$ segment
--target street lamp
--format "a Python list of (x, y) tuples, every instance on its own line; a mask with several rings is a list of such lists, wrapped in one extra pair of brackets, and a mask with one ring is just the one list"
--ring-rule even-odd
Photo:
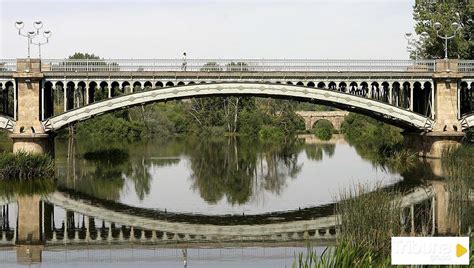
[(31, 40), (31, 44), (37, 45), (39, 50), (39, 57), (41, 60), (41, 46), (45, 44), (49, 43), (49, 38), (51, 37), (52, 33), (50, 30), (46, 30), (48, 31), (44, 31), (43, 34), (44, 38), (46, 38), (46, 41), (42, 42), (38, 42), (36, 43), (32, 41)]
[[(35, 21), (33, 24), (35, 30), (26, 32), (27, 33), (22, 33), (22, 29), (24, 28), (24, 22), (22, 21), (16, 21), (15, 24), (16, 29), (18, 30), (18, 34), (21, 36), (26, 37), (28, 40), (28, 58), (30, 58), (30, 44), (33, 44), (32, 39), (40, 34), (40, 30), (43, 26), (43, 23), (40, 21)], [(47, 39), (47, 41), (51, 34), (51, 31), (44, 31), (43, 34)]]
[(420, 42), (422, 42), (427, 39), (429, 35), (428, 34), (427, 32), (422, 32), (419, 36), (415, 36), (411, 33), (407, 32), (406, 34), (405, 32), (405, 39), (406, 39), (408, 43), (407, 47), (407, 51), (411, 52), (415, 52), (415, 60), (418, 60), (418, 51), (420, 48)]
[(435, 22), (433, 25), (433, 27), (436, 31), (438, 37), (444, 40), (445, 60), (448, 60), (448, 40), (449, 40), (455, 37), (458, 31), (462, 29), (462, 26), (457, 22), (453, 22), (450, 27), (454, 29), (454, 32), (451, 34), (453, 35), (448, 36), (447, 31), (444, 32), (444, 35), (441, 35), (440, 32), (446, 26), (444, 26), (439, 22)]

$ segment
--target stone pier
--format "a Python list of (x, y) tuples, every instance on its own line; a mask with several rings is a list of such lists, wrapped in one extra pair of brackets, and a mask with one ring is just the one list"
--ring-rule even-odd
[(458, 60), (436, 60), (436, 72), (433, 73), (434, 87), (433, 107), (435, 124), (432, 132), (420, 133), (404, 133), (404, 141), (405, 147), (410, 148), (418, 152), (419, 156), (431, 158), (440, 158), (443, 151), (448, 148), (460, 146), (462, 140), (465, 135), (462, 129), (459, 119), (459, 93), (458, 82), (463, 78), (462, 74), (458, 72)]
[(13, 132), (10, 136), (13, 141), (13, 153), (21, 150), (29, 152), (40, 153), (46, 152), (48, 147), (50, 135), (45, 133), (43, 125), (41, 123), (41, 93), (40, 86), (43, 75), (41, 71), (41, 61), (38, 59), (17, 59), (17, 72), (12, 76), (16, 79), (18, 93), (17, 98), (18, 98), (17, 107), (17, 121)]

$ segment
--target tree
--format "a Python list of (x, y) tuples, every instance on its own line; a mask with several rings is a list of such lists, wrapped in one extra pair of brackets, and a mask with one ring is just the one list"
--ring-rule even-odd
[(439, 31), (441, 35), (451, 35), (454, 31), (452, 23), (457, 22), (463, 27), (454, 38), (449, 41), (448, 50), (448, 55), (453, 58), (468, 59), (474, 58), (474, 43), (472, 34), (474, 31), (474, 6), (471, 1), (465, 0), (416, 0), (414, 7), (413, 17), (416, 22), (414, 31), (418, 34), (425, 32), (430, 35), (423, 41), (418, 49), (418, 54), (423, 58), (435, 59), (438, 58), (444, 58), (444, 40), (438, 37), (436, 31), (433, 26), (434, 22), (439, 22), (445, 27)]

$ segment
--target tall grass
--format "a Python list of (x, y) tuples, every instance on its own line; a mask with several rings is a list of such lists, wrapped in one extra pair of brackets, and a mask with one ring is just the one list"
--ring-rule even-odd
[(28, 153), (28, 152), (21, 151), (16, 153), (8, 153), (4, 152), (0, 154), (0, 180), (25, 180), (47, 178), (54, 178), (54, 161), (49, 155), (43, 154)]
[(381, 253), (368, 250), (363, 246), (359, 247), (342, 242), (335, 247), (326, 249), (319, 257), (316, 252), (309, 247), (306, 254), (304, 253), (299, 253), (296, 260), (293, 264), (293, 268), (299, 267), (300, 268), (341, 268), (364, 267), (362, 268), (371, 267), (390, 267), (391, 260), (388, 256)]
[(340, 229), (336, 247), (328, 248), (321, 256), (317, 256), (316, 252), (308, 250), (307, 254), (299, 254), (292, 267), (390, 267), (390, 255), (391, 237), (400, 235), (404, 227), (400, 220), (400, 216), (402, 212), (401, 201), (401, 193), (396, 190), (381, 190), (378, 184), (374, 186), (366, 185), (358, 185), (341, 190), (337, 197), (339, 201), (336, 207), (336, 213), (338, 215), (338, 225)]
[(401, 194), (395, 190), (380, 190), (380, 185), (373, 186), (365, 185), (357, 185), (352, 188), (341, 190), (339, 194), (339, 202), (336, 206), (336, 214), (339, 215), (338, 224), (340, 228), (339, 240), (343, 243), (350, 247), (366, 249), (367, 252), (379, 252), (382, 254), (388, 254), (390, 250), (391, 237), (401, 234), (402, 228), (402, 224), (400, 218), (402, 211), (400, 198)]
[(454, 217), (458, 219), (459, 227), (459, 234), (467, 234), (474, 226), (474, 202), (470, 201), (470, 197), (474, 192), (474, 145), (473, 145), (456, 148), (450, 148), (442, 153), (442, 166), (447, 182), (447, 188), (449, 195), (449, 211)]

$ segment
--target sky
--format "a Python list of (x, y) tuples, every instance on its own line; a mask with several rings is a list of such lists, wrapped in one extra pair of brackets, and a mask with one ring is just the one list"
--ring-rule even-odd
[[(48, 44), (42, 47), (42, 58), (65, 58), (77, 52), (92, 53), (104, 58), (157, 58), (180, 58), (183, 52), (187, 52), (188, 58), (255, 58), (312, 59), (408, 59), (407, 44), (404, 33), (413, 31), (412, 11), (414, 0), (220, 0), (138, 0), (134, 1), (128, 0), (35, 0), (0, 0), (0, 58), (19, 58), (27, 56), (27, 39), (18, 35), (14, 21), (25, 21), (24, 31), (33, 29), (33, 22), (40, 19), (44, 25), (43, 30), (52, 30), (52, 35)], [(37, 46), (31, 46), (32, 57), (38, 55)], [(45, 41), (38, 37), (34, 41)]]

